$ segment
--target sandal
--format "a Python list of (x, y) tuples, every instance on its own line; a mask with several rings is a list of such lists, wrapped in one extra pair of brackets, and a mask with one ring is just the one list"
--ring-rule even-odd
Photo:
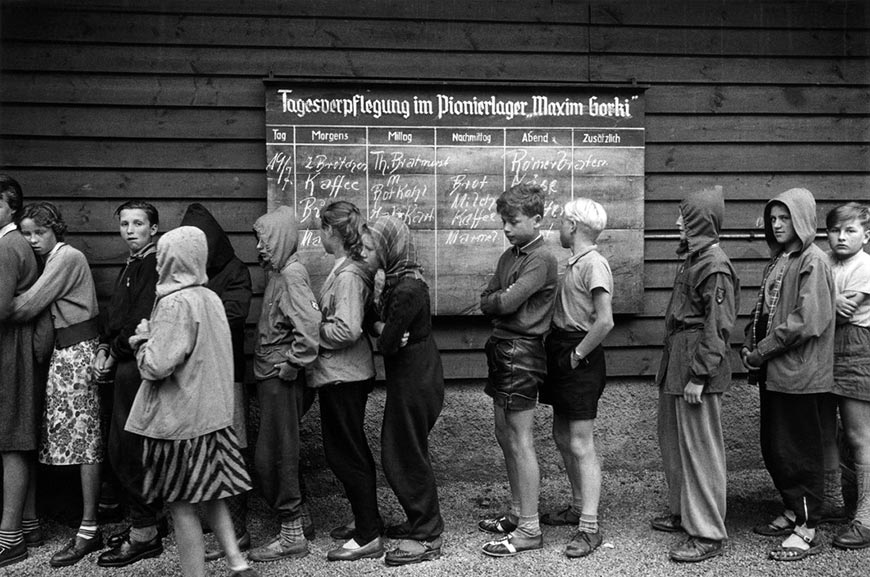
[(484, 519), (479, 522), (478, 526), (481, 531), (493, 534), (508, 534), (517, 529), (517, 523), (511, 521), (507, 514), (503, 514), (498, 517)]
[(758, 524), (752, 529), (754, 533), (765, 536), (786, 536), (791, 534), (795, 528), (795, 521), (789, 519), (784, 515), (780, 515), (768, 523)]
[(529, 538), (516, 536), (514, 533), (509, 533), (504, 539), (491, 541), (482, 546), (482, 550), (485, 554), (495, 557), (509, 557), (524, 552), (543, 548), (543, 535)]
[(804, 549), (797, 547), (788, 547), (781, 545), (769, 552), (769, 557), (774, 560), (779, 561), (800, 561), (808, 556), (817, 554), (821, 552), (822, 542), (820, 538), (811, 538), (807, 535), (801, 534), (797, 528), (790, 534), (798, 537), (809, 545), (808, 549)]

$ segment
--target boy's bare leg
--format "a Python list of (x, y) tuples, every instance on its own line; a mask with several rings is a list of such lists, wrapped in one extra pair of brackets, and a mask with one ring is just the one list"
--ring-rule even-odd
[(593, 429), (595, 420), (571, 420), (558, 415), (554, 415), (553, 427), (554, 439), (564, 461), (572, 489), (572, 505), (582, 504), (581, 514), (585, 516), (593, 516), (597, 518), (601, 489), (601, 467), (594, 444)]
[(540, 528), (538, 522), (538, 501), (540, 486), (540, 472), (534, 446), (533, 426), (534, 422), (534, 409), (519, 411), (509, 411), (495, 404), (494, 409), (495, 430), (497, 439), (504, 455), (513, 501), (519, 503), (519, 521), (517, 531), (527, 537), (536, 537), (540, 535)]

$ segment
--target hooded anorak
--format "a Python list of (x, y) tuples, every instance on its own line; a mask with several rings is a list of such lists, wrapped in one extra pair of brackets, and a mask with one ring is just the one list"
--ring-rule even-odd
[(656, 384), (664, 388), (665, 394), (682, 395), (688, 382), (704, 385), (704, 393), (721, 393), (727, 390), (731, 381), (730, 338), (739, 305), (739, 281), (730, 260), (719, 245), (719, 236), (724, 213), (724, 200), (721, 189), (709, 189), (690, 194), (680, 207), (686, 237), (677, 252), (685, 257), (677, 270), (673, 291), (665, 316), (666, 331), (665, 346)]
[(317, 358), (319, 342), (320, 310), (311, 288), (309, 274), (297, 255), (298, 230), (293, 208), (282, 206), (258, 218), (253, 227), (268, 254), (267, 283), (264, 293), (262, 308), (257, 328), (258, 334), (254, 353), (254, 375), (260, 381), (279, 375), (275, 365), (287, 363), (298, 370), (308, 366)]
[[(780, 393), (803, 394), (830, 392), (833, 379), (833, 353), (835, 322), (835, 290), (832, 273), (825, 252), (814, 244), (816, 233), (816, 204), (812, 194), (807, 189), (789, 189), (767, 203), (764, 210), (764, 231), (772, 259), (765, 268), (761, 289), (753, 314), (753, 320), (747, 328), (744, 346), (750, 350), (757, 350), (766, 364), (766, 380), (767, 390)], [(777, 203), (786, 206), (796, 233), (801, 243), (800, 249), (789, 253), (775, 239), (770, 219), (771, 209)], [(784, 268), (779, 286), (778, 300), (772, 310), (766, 310), (769, 317), (766, 334), (756, 334), (756, 321), (764, 310), (765, 291), (773, 290), (776, 275), (770, 274), (779, 259), (784, 259)]]
[(200, 229), (193, 227), (180, 227), (163, 235), (157, 245), (157, 262), (158, 278), (155, 304), (146, 333), (138, 331), (131, 339), (132, 346), (142, 343), (136, 351), (136, 358), (143, 381), (134, 401), (125, 429), (129, 432), (156, 439), (171, 440), (192, 439), (231, 426), (233, 422), (233, 366), (230, 331), (220, 298), (206, 286), (207, 239)]

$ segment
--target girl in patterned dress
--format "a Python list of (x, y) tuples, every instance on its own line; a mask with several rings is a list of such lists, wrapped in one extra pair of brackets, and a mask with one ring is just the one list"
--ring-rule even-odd
[(198, 227), (182, 226), (162, 236), (157, 245), (158, 278), (155, 303), (150, 320), (143, 319), (130, 339), (143, 381), (132, 407), (124, 430), (144, 437), (143, 464), (146, 471), (141, 492), (147, 503), (161, 498), (170, 506), (183, 574), (189, 577), (205, 577), (203, 533), (195, 504), (201, 503), (212, 529), (224, 551), (232, 575), (245, 576), (256, 575), (241, 555), (225, 499), (250, 491), (251, 483), (239, 447), (239, 441), (232, 427), (234, 414), (233, 358), (229, 324), (220, 298), (206, 286), (207, 243), (205, 234)]
[(97, 524), (97, 507), (100, 485), (100, 467), (104, 451), (99, 418), (100, 410), (98, 389), (88, 370), (98, 345), (98, 306), (94, 283), (86, 258), (80, 251), (63, 242), (66, 225), (57, 207), (49, 202), (37, 202), (24, 207), (19, 228), (39, 258), (43, 259), (45, 269), (35, 284), (13, 300), (13, 319), (30, 320), (49, 307), (55, 330), (55, 343), (49, 366), (44, 414), (38, 458), (41, 463), (52, 465), (79, 465), (83, 500), (82, 522), (77, 535), (50, 559), (50, 565), (57, 567), (75, 564), (87, 554), (102, 549), (102, 537)]

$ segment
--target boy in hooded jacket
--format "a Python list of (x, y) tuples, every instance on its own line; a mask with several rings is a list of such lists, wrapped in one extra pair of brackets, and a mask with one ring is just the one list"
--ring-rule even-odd
[(311, 527), (303, 528), (303, 519), (306, 515), (302, 483), (299, 476), (300, 421), (313, 402), (313, 390), (306, 387), (305, 370), (318, 356), (321, 313), (311, 288), (308, 272), (297, 256), (298, 229), (293, 209), (285, 205), (257, 219), (253, 227), (258, 239), (257, 248), (260, 262), (267, 272), (267, 284), (264, 292), (254, 355), (254, 372), (260, 409), (260, 426), (255, 453), (256, 480), (268, 504), (277, 512), (281, 525), (280, 533), (268, 543), (251, 551), (249, 556), (252, 561), (265, 562), (308, 555), (308, 542), (305, 533), (311, 534)]
[(830, 422), (836, 418), (836, 404), (832, 395), (835, 318), (835, 287), (827, 256), (814, 243), (816, 232), (816, 205), (812, 193), (805, 189), (790, 189), (769, 201), (764, 210), (764, 230), (772, 259), (765, 268), (761, 287), (741, 352), (742, 361), (760, 390), (761, 449), (765, 465), (782, 497), (786, 510), (776, 518), (753, 529), (757, 534), (788, 537), (769, 555), (774, 560), (795, 561), (820, 551), (822, 540), (815, 535), (820, 520), (824, 493), (825, 431), (837, 430)]
[(669, 514), (652, 520), (653, 529), (671, 532), (685, 530), (689, 539), (669, 550), (670, 559), (680, 562), (698, 562), (721, 554), (727, 534), (725, 527), (726, 501), (726, 474), (725, 451), (721, 422), (722, 395), (730, 386), (731, 376), (729, 339), (736, 319), (739, 300), (739, 282), (731, 262), (718, 243), (724, 212), (724, 200), (720, 186), (690, 194), (680, 205), (680, 215), (677, 220), (681, 238), (678, 254), (684, 257), (676, 273), (672, 295), (665, 316), (666, 334), (664, 351), (656, 380), (659, 387), (658, 435), (669, 492)]

